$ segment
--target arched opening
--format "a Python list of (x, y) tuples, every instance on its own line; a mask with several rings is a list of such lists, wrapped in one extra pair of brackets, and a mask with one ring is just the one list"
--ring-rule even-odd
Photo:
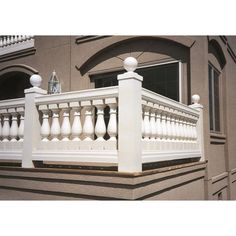
[(13, 71), (5, 73), (1, 75), (0, 76), (0, 100), (11, 99), (24, 97), (24, 90), (31, 87), (30, 81), (29, 80), (30, 76), (31, 75), (24, 72), (18, 71)]

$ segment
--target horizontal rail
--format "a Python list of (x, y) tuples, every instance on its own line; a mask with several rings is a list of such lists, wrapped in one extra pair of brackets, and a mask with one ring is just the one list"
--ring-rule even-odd
[(63, 93), (57, 94), (53, 94), (40, 96), (36, 98), (35, 97), (36, 103), (36, 105), (41, 105), (57, 103), (68, 102), (80, 101), (87, 100), (102, 99), (114, 97), (118, 97), (118, 86), (113, 86), (115, 87), (101, 88), (97, 89), (93, 89), (77, 91)]
[(142, 88), (142, 99), (145, 99), (143, 100), (148, 101), (153, 103), (157, 103), (160, 105), (168, 106), (168, 107), (179, 111), (184, 112), (190, 115), (197, 116), (199, 116), (199, 112), (196, 110), (186, 105), (179, 102), (173, 100), (164, 96), (157, 94), (149, 90)]
[(17, 108), (15, 107), (25, 106), (25, 98), (16, 98), (18, 99), (14, 99), (4, 100), (0, 101), (0, 109)]

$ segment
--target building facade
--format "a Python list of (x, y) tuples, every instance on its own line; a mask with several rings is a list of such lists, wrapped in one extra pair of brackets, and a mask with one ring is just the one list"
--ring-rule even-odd
[[(103, 91), (102, 88), (115, 88), (119, 85), (119, 92), (122, 92), (122, 77), (119, 81), (116, 76), (124, 74), (123, 61), (128, 57), (136, 58), (138, 65), (135, 72), (144, 79), (141, 83), (142, 87), (155, 93), (171, 99), (170, 104), (184, 104), (191, 107), (193, 94), (200, 95), (200, 103), (204, 109), (201, 115), (201, 128), (202, 132), (200, 156), (195, 153), (183, 158), (162, 158), (160, 153), (160, 159), (146, 163), (141, 163), (142, 167), (141, 171), (117, 171), (116, 166), (112, 162), (95, 165), (90, 163), (76, 165), (74, 160), (65, 164), (40, 161), (39, 165), (21, 167), (21, 161), (8, 160), (2, 153), (0, 168), (0, 199), (149, 199), (176, 200), (180, 199), (191, 200), (236, 200), (236, 140), (235, 135), (236, 125), (234, 121), (236, 117), (236, 82), (235, 78), (236, 70), (236, 37), (230, 36), (0, 36), (0, 94), (2, 114), (2, 129), (4, 125), (4, 109), (13, 109), (13, 104), (19, 98), (25, 97), (25, 91), (31, 87), (30, 78), (33, 74), (40, 74), (42, 81), (41, 90), (47, 90), (50, 75), (55, 70), (60, 81), (62, 93), (69, 94), (76, 91)], [(145, 107), (150, 105), (147, 121), (152, 124), (152, 109), (155, 102), (147, 100), (145, 105), (140, 99), (140, 109), (144, 108), (142, 117), (145, 124)], [(47, 98), (39, 100), (38, 106), (42, 116), (46, 117), (44, 102)], [(107, 128), (109, 122), (109, 111), (102, 106), (103, 118)], [(100, 96), (93, 104), (96, 108), (96, 122), (100, 119), (99, 112)], [(136, 90), (124, 91), (127, 103), (132, 102), (132, 95)], [(135, 122), (135, 113), (130, 111), (126, 119), (133, 119), (131, 128)], [(151, 132), (146, 134), (144, 129), (142, 138), (154, 138)], [(63, 112), (63, 120), (65, 116), (67, 105), (58, 105)], [(15, 99), (7, 108), (4, 101), (10, 99)], [(119, 100), (118, 113), (122, 113), (122, 100)], [(118, 123), (119, 132), (128, 128)], [(131, 88), (136, 88), (139, 93), (139, 85), (132, 82)], [(55, 108), (49, 104), (48, 108), (54, 115)], [(65, 97), (62, 104), (71, 104), (69, 100)], [(101, 138), (109, 139), (106, 134), (101, 131)], [(31, 127), (25, 115), (25, 126)], [(82, 120), (86, 121), (86, 114), (81, 113)], [(134, 154), (125, 153), (126, 159)], [(11, 117), (10, 127), (15, 123)], [(21, 114), (20, 110), (16, 108), (17, 114)], [(196, 115), (189, 110), (191, 116)], [(170, 118), (170, 125), (172, 121), (173, 114)], [(119, 146), (125, 145), (120, 141)], [(112, 106), (107, 103), (111, 111)], [(59, 120), (61, 125), (65, 121)], [(36, 125), (32, 122), (32, 129)], [(96, 136), (100, 138), (98, 130)], [(137, 139), (131, 135), (133, 141)], [(67, 138), (66, 131), (63, 137)], [(138, 125), (133, 129), (142, 127)], [(131, 148), (135, 143), (129, 144)], [(124, 161), (123, 165), (129, 165)]]

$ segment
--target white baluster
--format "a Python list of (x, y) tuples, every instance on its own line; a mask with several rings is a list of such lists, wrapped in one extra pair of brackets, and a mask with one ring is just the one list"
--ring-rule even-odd
[(18, 133), (19, 140), (17, 141), (22, 142), (24, 139), (24, 109), (25, 111), (24, 107), (18, 107), (16, 111), (19, 113), (17, 114), (20, 114), (19, 122)]
[(50, 134), (49, 116), (50, 111), (47, 105), (39, 105), (39, 109), (42, 113), (42, 123), (40, 131), (41, 137), (42, 137), (42, 141), (46, 142), (50, 140), (48, 138)]
[(59, 141), (58, 136), (59, 138), (60, 133), (60, 129), (59, 116), (59, 109), (57, 104), (49, 104), (49, 108), (52, 112), (52, 122), (50, 132), (50, 134), (52, 138), (51, 142), (52, 141)]
[(10, 108), (9, 110), (8, 108), (8, 113), (11, 114), (11, 120), (10, 135), (10, 140), (11, 142), (15, 142), (17, 141), (18, 131), (17, 117), (17, 113), (15, 108)]
[(22, 40), (22, 36), (20, 35), (18, 35), (18, 42), (21, 42)]
[(0, 47), (3, 47), (3, 38), (0, 37)]
[(69, 104), (72, 109), (72, 113), (74, 118), (73, 120), (72, 129), (71, 127), (72, 139), (74, 141), (80, 141), (79, 135), (80, 136), (82, 132), (82, 128), (80, 116), (81, 106), (80, 108), (79, 102), (72, 102)]
[(150, 108), (147, 104), (147, 102), (143, 101), (144, 117), (144, 140), (149, 140), (151, 132), (150, 125), (150, 121), (149, 114), (150, 116), (149, 110), (150, 112)]
[(59, 103), (59, 108), (62, 109), (63, 119), (61, 127), (61, 131), (62, 141), (69, 141), (69, 137), (71, 133), (70, 116), (70, 108), (68, 104), (69, 103), (61, 103), (60, 105)]
[(2, 132), (3, 142), (7, 142), (9, 141), (10, 129), (9, 118), (10, 114), (7, 111), (7, 109), (3, 109), (1, 112), (1, 113), (3, 116), (3, 123)]
[(110, 137), (109, 139), (110, 141), (114, 140), (114, 141), (116, 140), (117, 132), (117, 99), (115, 98), (108, 98), (110, 99), (106, 99), (105, 102), (109, 107), (110, 109), (109, 113), (110, 115), (109, 121), (107, 129), (107, 131)]
[(166, 112), (166, 136), (168, 140), (171, 140), (172, 138), (172, 134), (171, 119), (171, 112), (170, 108), (167, 107), (165, 108)]
[(161, 120), (161, 113), (160, 106), (155, 104), (157, 109), (156, 114), (156, 128), (157, 138), (159, 141), (162, 137), (162, 133)]
[(95, 133), (97, 137), (97, 139), (95, 140), (101, 141), (105, 141), (105, 139), (103, 138), (106, 133), (106, 127), (104, 119), (104, 111), (105, 105), (103, 100), (93, 100), (93, 105), (96, 106), (97, 110), (97, 119), (95, 127)]
[(144, 125), (144, 108), (142, 105), (142, 138), (143, 140), (145, 135), (144, 134), (145, 130)]
[(150, 129), (151, 133), (150, 131), (151, 140), (152, 140), (154, 141), (156, 137), (157, 133), (156, 128), (156, 116), (155, 112), (156, 114), (156, 110), (155, 108), (151, 108), (150, 113)]
[(22, 35), (22, 41), (25, 41), (26, 39), (26, 35)]
[(14, 36), (11, 36), (10, 39), (11, 44), (14, 44)]
[(92, 137), (94, 134), (94, 127), (92, 118), (93, 112), (93, 108), (91, 102), (92, 101), (82, 101), (81, 104), (82, 107), (83, 105), (85, 112), (85, 119), (83, 127), (83, 133), (85, 137), (84, 141), (91, 141), (93, 140)]
[(3, 37), (3, 46), (4, 48), (7, 44), (7, 40), (6, 37)]
[(172, 132), (171, 130), (172, 136), (172, 140), (176, 141), (177, 137), (177, 131), (176, 116), (176, 111), (173, 110), (173, 112), (171, 116), (171, 128)]
[(2, 139), (2, 115), (0, 113), (0, 142)]
[(184, 112), (183, 123), (183, 139), (184, 141), (188, 141), (188, 135), (187, 124), (186, 115)]
[(160, 108), (162, 112), (161, 113), (161, 121), (162, 135), (162, 140), (163, 140), (167, 139), (167, 135), (166, 120), (166, 112), (164, 106), (161, 105)]

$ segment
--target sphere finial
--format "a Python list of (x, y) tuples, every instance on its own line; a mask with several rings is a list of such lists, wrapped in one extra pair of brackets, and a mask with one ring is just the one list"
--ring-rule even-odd
[(124, 67), (127, 72), (132, 72), (136, 70), (138, 63), (138, 61), (133, 57), (128, 57), (124, 60), (123, 65)]
[(200, 98), (200, 96), (196, 94), (192, 95), (192, 103), (195, 104), (199, 104)]
[(42, 81), (42, 77), (38, 74), (33, 74), (30, 78), (30, 82), (33, 87), (40, 87)]

